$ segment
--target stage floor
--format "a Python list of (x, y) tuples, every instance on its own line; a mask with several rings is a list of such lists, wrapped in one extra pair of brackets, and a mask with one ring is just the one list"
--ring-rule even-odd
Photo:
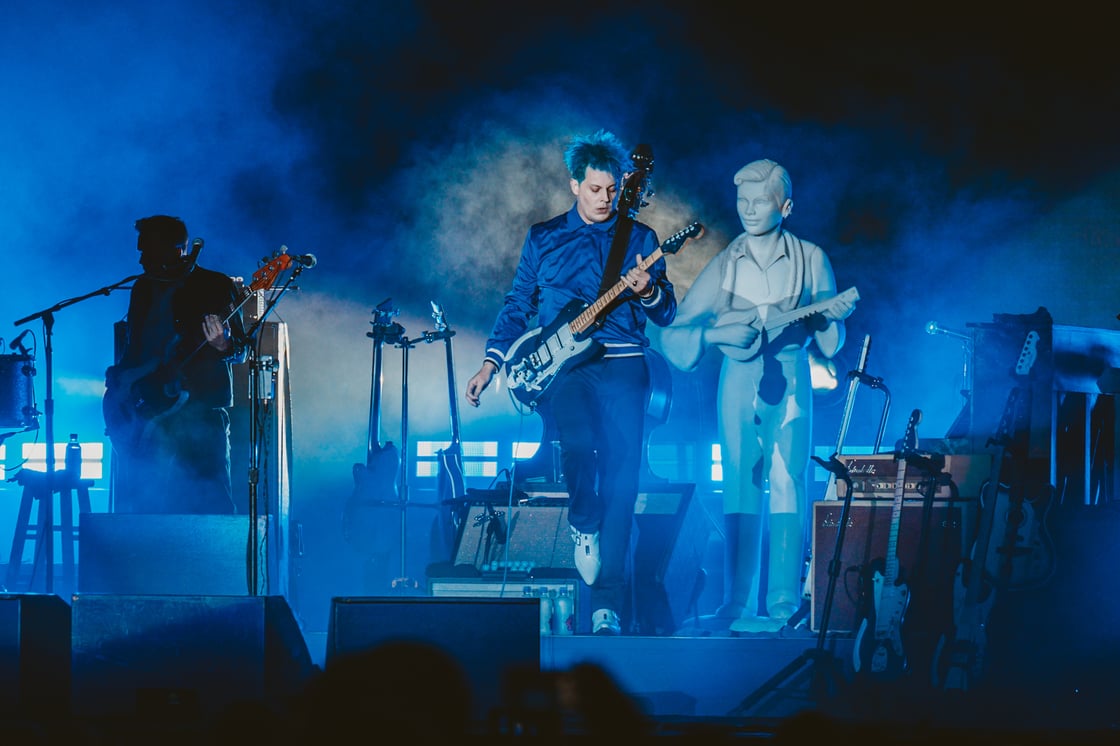
[[(916, 658), (908, 673), (895, 680), (866, 680), (853, 671), (854, 633), (830, 633), (823, 639), (804, 626), (765, 633), (734, 635), (708, 621), (671, 636), (637, 636), (551, 635), (541, 637), (541, 671), (563, 672), (587, 663), (601, 667), (653, 722), (666, 734), (721, 733), (743, 736), (772, 734), (792, 717), (812, 713), (827, 716), (831, 722), (894, 728), (894, 733), (920, 733), (932, 728), (953, 732), (998, 731), (1069, 737), (1120, 732), (1120, 677), (1114, 676), (1120, 662), (1111, 650), (1089, 649), (1074, 642), (1061, 651), (1052, 640), (1015, 638), (999, 641), (988, 649), (991, 659), (985, 678), (966, 690), (945, 691), (932, 685), (927, 667)], [(326, 637), (308, 636), (313, 656), (321, 656)]]

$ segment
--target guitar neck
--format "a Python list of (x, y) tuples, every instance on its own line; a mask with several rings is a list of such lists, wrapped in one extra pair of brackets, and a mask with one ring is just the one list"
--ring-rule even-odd
[(906, 471), (906, 459), (904, 454), (899, 459), (894, 495), (892, 505), (892, 512), (885, 563), (885, 582), (892, 583), (897, 580), (899, 573), (899, 562), (897, 548), (898, 538), (903, 502)]
[(375, 341), (374, 346), (371, 383), (371, 392), (367, 442), (367, 464), (371, 463), (379, 449), (381, 429), (381, 399), (382, 389), (381, 385), (382, 371), (381, 341)]
[(445, 349), (447, 370), (451, 432), (451, 443), (454, 447), (460, 443), (460, 419), (457, 395), (457, 391), (451, 333), (445, 337)]
[[(768, 318), (765, 324), (765, 328), (768, 333), (772, 334), (792, 324), (803, 320), (820, 311), (835, 299), (831, 298), (811, 305), (793, 309)], [(859, 300), (858, 293), (854, 287), (837, 296), (852, 300)]]
[[(596, 321), (598, 317), (627, 287), (624, 277), (618, 281), (578, 316), (567, 324), (573, 335), (581, 334), (592, 326)], [(664, 255), (663, 249), (659, 247), (635, 266), (639, 269), (645, 271)]]

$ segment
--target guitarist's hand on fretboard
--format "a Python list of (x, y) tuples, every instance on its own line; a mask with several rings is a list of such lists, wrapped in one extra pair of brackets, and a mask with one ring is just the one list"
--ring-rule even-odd
[(226, 352), (232, 347), (232, 343), (230, 339), (230, 330), (228, 324), (223, 323), (222, 319), (218, 316), (214, 314), (209, 314), (203, 317), (202, 329), (208, 344), (219, 352)]
[(829, 321), (841, 321), (847, 318), (854, 312), (856, 301), (847, 295), (842, 294), (836, 296), (825, 303), (825, 304), (820, 310), (820, 315)]

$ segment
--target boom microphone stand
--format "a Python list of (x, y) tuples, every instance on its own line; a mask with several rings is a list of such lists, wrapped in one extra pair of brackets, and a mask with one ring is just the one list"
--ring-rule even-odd
[[(36, 319), (42, 319), (44, 334), (45, 378), (45, 395), (44, 399), (46, 479), (41, 497), (44, 514), (38, 529), (41, 540), (44, 530), (53, 531), (53, 496), (57, 486), (56, 461), (54, 451), (53, 347), (53, 337), (54, 315), (57, 311), (97, 295), (109, 295), (113, 290), (122, 289), (142, 275), (134, 275), (81, 296), (62, 301), (47, 309), (35, 313), (15, 321), (13, 325), (20, 326)], [(49, 594), (53, 592), (53, 533), (48, 533), (45, 543), (45, 563), (47, 568), (45, 578), (45, 591)], [(67, 478), (76, 480), (80, 475), (67, 475)]]
[[(810, 681), (809, 697), (818, 703), (836, 695), (843, 680), (841, 661), (825, 648), (835, 590), (840, 571), (842, 547), (848, 523), (853, 489), (846, 466), (837, 458), (851, 418), (855, 395), (860, 383), (868, 383), (874, 387), (884, 389), (880, 379), (868, 377), (864, 371), (870, 347), (870, 335), (866, 335), (857, 369), (849, 373), (851, 380), (836, 452), (826, 462), (816, 456), (812, 458), (830, 471), (830, 484), (835, 485), (835, 479), (839, 479), (847, 485), (843, 502), (835, 546), (828, 570), (829, 580), (815, 647), (804, 652), (745, 698), (729, 714), (733, 716), (745, 715), (779, 688), (784, 683), (807, 673)], [(889, 395), (881, 418), (885, 421), (889, 402)], [(880, 447), (877, 439), (875, 451)]]

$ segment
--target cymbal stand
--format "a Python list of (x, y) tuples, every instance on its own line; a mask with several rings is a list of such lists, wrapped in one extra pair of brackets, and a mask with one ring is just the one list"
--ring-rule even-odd
[[(54, 447), (53, 349), (53, 338), (54, 316), (57, 311), (97, 295), (108, 295), (114, 290), (126, 288), (141, 275), (132, 275), (117, 282), (81, 296), (62, 301), (49, 308), (14, 321), (16, 327), (37, 319), (42, 319), (45, 368), (44, 425), (46, 482), (42, 498), (44, 510), (43, 521), (47, 524), (38, 528), (41, 538), (43, 531), (53, 532), (53, 497), (57, 480)], [(45, 593), (53, 593), (53, 533), (48, 533), (45, 543)]]
[(836, 452), (826, 461), (815, 456), (811, 457), (830, 472), (830, 485), (838, 478), (847, 485), (844, 496), (833, 555), (828, 568), (829, 578), (815, 647), (804, 652), (741, 701), (729, 714), (734, 717), (748, 714), (784, 684), (802, 676), (809, 677), (809, 696), (817, 705), (836, 696), (843, 682), (843, 667), (839, 658), (825, 649), (835, 591), (840, 572), (842, 548), (849, 519), (853, 488), (846, 466), (838, 458), (851, 417), (855, 395), (861, 382), (883, 390), (887, 394), (874, 451), (879, 450), (890, 399), (881, 379), (868, 376), (864, 371), (870, 347), (870, 335), (866, 335), (857, 370), (848, 373), (851, 380)]

